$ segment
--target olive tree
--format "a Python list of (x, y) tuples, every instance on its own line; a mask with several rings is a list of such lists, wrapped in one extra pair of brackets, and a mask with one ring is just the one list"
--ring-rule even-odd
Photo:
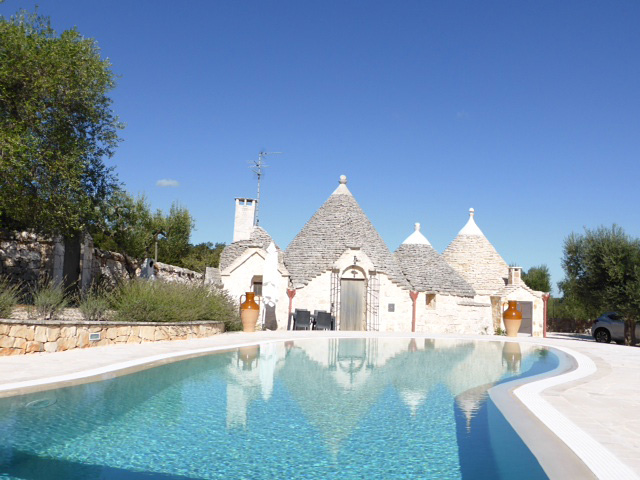
[(625, 318), (625, 336), (630, 344), (635, 344), (635, 324), (640, 318), (640, 240), (629, 237), (620, 227), (614, 225), (610, 228), (601, 227), (594, 230), (586, 229), (583, 235), (572, 233), (565, 240), (562, 264), (566, 277), (560, 285), (565, 297), (573, 297), (582, 303), (589, 313), (595, 316), (605, 311), (616, 311)]
[(84, 37), (74, 28), (57, 34), (50, 25), (48, 18), (23, 11), (8, 19), (0, 15), (0, 223), (6, 228), (23, 228), (45, 233), (71, 235), (90, 229), (102, 217), (106, 201), (118, 186), (116, 175), (105, 163), (105, 159), (111, 157), (119, 140), (117, 132), (122, 127), (111, 108), (112, 101), (108, 95), (115, 85), (109, 61), (101, 58), (97, 43), (92, 39)]
[(547, 266), (543, 264), (543, 265), (532, 267), (527, 271), (522, 273), (522, 279), (528, 287), (536, 291), (549, 292), (551, 291), (551, 283), (550, 274)]

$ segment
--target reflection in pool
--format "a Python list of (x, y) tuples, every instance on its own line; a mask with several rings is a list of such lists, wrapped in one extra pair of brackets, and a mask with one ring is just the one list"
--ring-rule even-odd
[(231, 352), (199, 357), (100, 382), (0, 400), (0, 478), (53, 479), (85, 479), (334, 478), (546, 478), (540, 466), (489, 399), (487, 392), (492, 386), (511, 378), (551, 370), (559, 364), (556, 354), (536, 346), (514, 343), (421, 339), (326, 339), (322, 338), (243, 347)]

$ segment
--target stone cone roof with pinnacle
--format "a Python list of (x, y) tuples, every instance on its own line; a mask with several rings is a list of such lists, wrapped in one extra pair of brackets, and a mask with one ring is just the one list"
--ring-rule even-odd
[(416, 223), (414, 232), (399, 247), (394, 254), (395, 258), (406, 277), (414, 289), (419, 292), (443, 294), (467, 297), (475, 297), (475, 291), (467, 281), (447, 263), (420, 232), (420, 224)]
[(455, 269), (474, 289), (478, 295), (490, 295), (500, 291), (504, 288), (508, 277), (508, 266), (476, 224), (474, 218), (474, 209), (470, 208), (470, 217), (467, 223), (443, 253), (443, 257), (449, 265)]
[(328, 199), (317, 211), (289, 245), (285, 253), (285, 262), (294, 286), (299, 287), (308, 284), (310, 280), (331, 268), (336, 260), (350, 247), (359, 247), (369, 258), (377, 270), (386, 274), (393, 282), (408, 290), (410, 286), (386, 245), (346, 186), (346, 177), (342, 176), (338, 187)]
[[(224, 271), (228, 267), (249, 248), (256, 247), (266, 250), (272, 241), (271, 237), (262, 227), (254, 226), (248, 240), (240, 240), (232, 243), (226, 246), (221, 253), (219, 267), (220, 271)], [(284, 254), (276, 244), (278, 252), (279, 262), (278, 261), (280, 267), (284, 267)]]

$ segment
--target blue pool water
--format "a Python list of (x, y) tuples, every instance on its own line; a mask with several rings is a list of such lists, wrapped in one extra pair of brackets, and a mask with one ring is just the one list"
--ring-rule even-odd
[(552, 352), (533, 346), (487, 342), (409, 339), (319, 339), (269, 344), (198, 357), (99, 382), (4, 399), (0, 399), (0, 479), (136, 479), (186, 480), (228, 478), (264, 479), (285, 478), (334, 479), (407, 478), (455, 479), (460, 478), (546, 478), (543, 470), (488, 397), (487, 390), (498, 383), (557, 368), (560, 359)]

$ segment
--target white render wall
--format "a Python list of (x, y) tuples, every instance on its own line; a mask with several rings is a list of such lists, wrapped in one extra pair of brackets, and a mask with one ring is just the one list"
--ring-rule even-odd
[[(398, 285), (390, 280), (386, 275), (380, 274), (379, 319), (379, 330), (390, 332), (411, 332), (412, 316), (412, 301), (410, 297), (409, 290), (402, 288)], [(389, 304), (394, 304), (394, 312), (389, 312)]]
[[(444, 295), (436, 295), (436, 309), (429, 309), (426, 304), (426, 294), (419, 293), (416, 306), (416, 331), (428, 333), (494, 334), (491, 313), (491, 305), (488, 297), (478, 297), (474, 299)], [(384, 273), (377, 273), (379, 281), (379, 330), (389, 332), (411, 332), (412, 314), (413, 305), (408, 291), (394, 283)], [(329, 270), (314, 278), (307, 286), (297, 289), (293, 302), (293, 309), (322, 310), (331, 311), (331, 271)], [(389, 303), (394, 305), (393, 312), (389, 312)]]
[(439, 334), (493, 334), (494, 332), (489, 301), (477, 296), (474, 299), (449, 295), (437, 294), (435, 298), (435, 310), (426, 306), (426, 293), (419, 293), (416, 304), (416, 331), (421, 332)]
[(292, 303), (292, 313), (296, 309), (304, 309), (308, 310), (312, 313), (316, 310), (323, 310), (329, 312), (331, 311), (331, 271), (329, 269), (320, 275), (312, 279), (305, 287), (296, 289), (296, 293)]
[[(224, 288), (239, 305), (240, 297), (248, 292), (252, 292), (252, 281), (254, 276), (263, 275), (266, 253), (264, 250), (255, 248), (249, 249), (235, 262), (229, 267), (229, 271), (221, 272), (221, 279)], [(288, 299), (286, 291), (286, 286), (288, 282), (288, 276), (283, 276), (280, 283), (281, 287), (276, 304), (276, 318), (278, 326), (278, 330), (287, 330), (288, 317)], [(261, 310), (259, 319), (259, 323), (262, 319), (263, 315), (262, 302), (260, 301)]]

